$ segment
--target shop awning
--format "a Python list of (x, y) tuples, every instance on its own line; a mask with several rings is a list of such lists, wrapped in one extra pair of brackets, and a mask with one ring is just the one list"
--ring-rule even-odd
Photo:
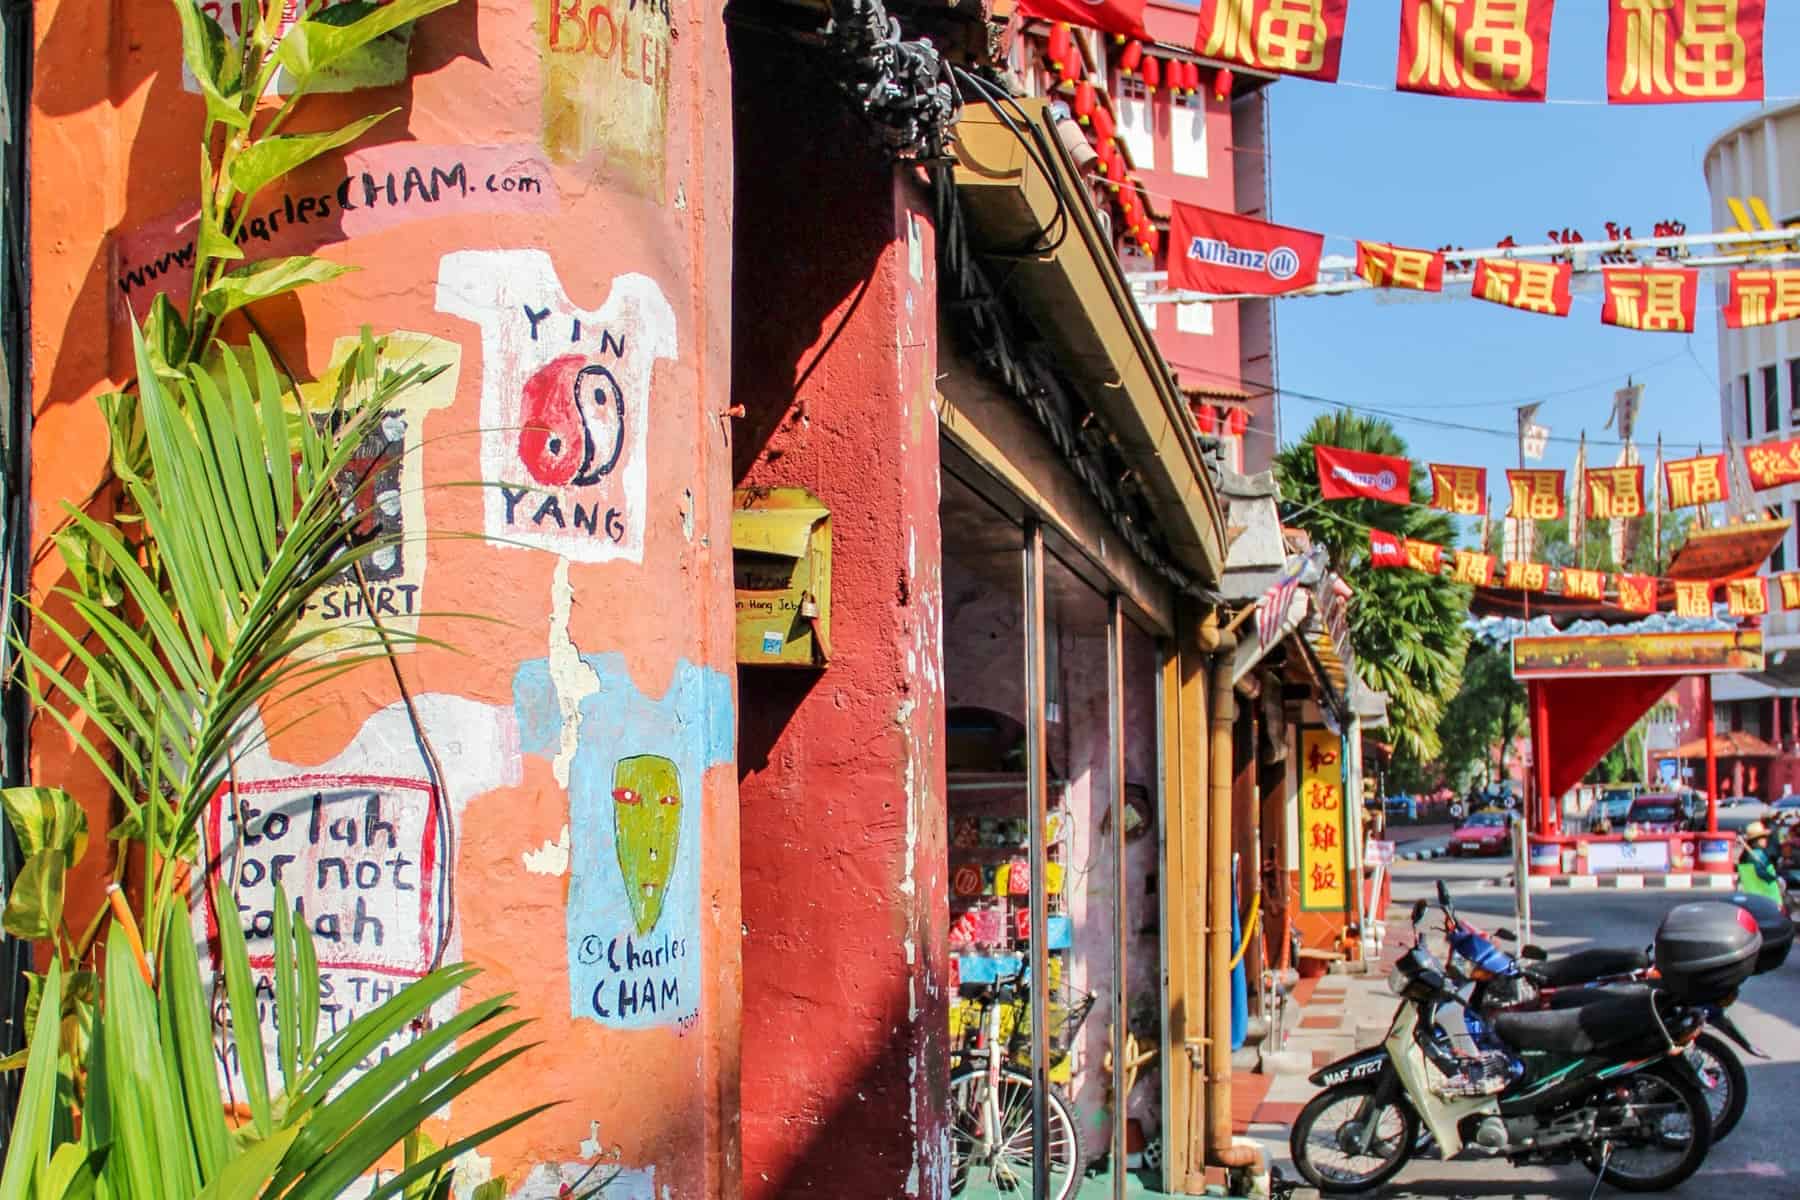
[[(1665, 573), (1670, 580), (1718, 580), (1741, 577), (1756, 573), (1781, 542), (1791, 524), (1787, 519), (1752, 521), (1705, 529), (1695, 528), (1673, 556)], [(1663, 590), (1672, 597), (1673, 589), (1670, 585)]]
[(1011, 128), (989, 104), (968, 103), (957, 127), (955, 180), (976, 252), (1008, 255), (1009, 294), (1057, 351), (1058, 364), (1111, 434), (1148, 495), (1161, 532), (1178, 564), (1210, 588), (1224, 571), (1226, 526), (1191, 427), (1188, 405), (1135, 302), (1108, 238), (1103, 234), (1086, 187), (1049, 119), (1046, 99), (1021, 98), (1016, 107), (1026, 121)]

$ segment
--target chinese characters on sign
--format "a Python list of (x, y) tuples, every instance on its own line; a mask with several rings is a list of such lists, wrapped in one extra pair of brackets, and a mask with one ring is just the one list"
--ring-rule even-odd
[(1494, 571), (1494, 556), (1490, 554), (1459, 550), (1455, 553), (1453, 583), (1477, 586), (1486, 586), (1492, 583)]
[(1432, 463), (1428, 465), (1433, 488), (1431, 507), (1463, 515), (1479, 515), (1486, 512), (1486, 468)]
[(1445, 265), (1444, 256), (1440, 253), (1359, 240), (1356, 245), (1356, 274), (1376, 287), (1441, 292)]
[(1340, 739), (1323, 728), (1311, 727), (1301, 730), (1300, 860), (1302, 910), (1344, 911), (1348, 900), (1347, 865), (1345, 855), (1345, 812)]
[(1680, 508), (1725, 501), (1729, 498), (1729, 486), (1724, 453), (1670, 461), (1663, 464), (1670, 509)]
[(1783, 610), (1792, 610), (1800, 608), (1800, 572), (1786, 572), (1777, 577), (1780, 587)]
[(1642, 486), (1644, 468), (1641, 464), (1607, 467), (1588, 467), (1584, 473), (1587, 495), (1587, 516), (1594, 519), (1612, 519), (1638, 517), (1644, 514)]
[(1547, 590), (1548, 582), (1548, 568), (1544, 563), (1518, 560), (1508, 560), (1505, 564), (1505, 586), (1510, 589), (1525, 591), (1542, 592)]
[(1726, 584), (1728, 611), (1733, 616), (1759, 616), (1768, 612), (1768, 598), (1764, 579), (1759, 575), (1730, 580)]
[(1324, 82), (1336, 82), (1348, 0), (1201, 0), (1195, 47), (1205, 57), (1239, 63), (1261, 71), (1300, 76)]
[(1800, 268), (1744, 270), (1731, 271), (1728, 288), (1728, 297), (1723, 313), (1726, 327), (1736, 329), (1767, 325), (1800, 318)]
[(1567, 316), (1571, 307), (1572, 264), (1567, 262), (1540, 262), (1504, 259), (1483, 259), (1477, 261), (1471, 293), (1474, 298), (1545, 315)]
[(1542, 102), (1545, 98), (1553, 0), (1404, 0), (1401, 16), (1400, 48), (1396, 76), (1397, 90), (1476, 99)]
[(1711, 581), (1675, 581), (1676, 615), (1691, 617), (1710, 617), (1712, 614)]
[(1591, 599), (1597, 601), (1603, 599), (1603, 573), (1597, 570), (1568, 568), (1562, 571), (1563, 595), (1573, 598)]
[(1656, 607), (1656, 581), (1652, 576), (1620, 574), (1615, 577), (1618, 587), (1619, 607), (1630, 612), (1653, 612)]
[(1405, 542), (1407, 564), (1411, 569), (1431, 574), (1438, 574), (1441, 569), (1443, 557), (1443, 547), (1437, 544), (1408, 538)]
[(1558, 520), (1565, 514), (1564, 471), (1559, 469), (1510, 469), (1506, 472), (1511, 500), (1506, 516), (1515, 519), (1540, 520)]
[(1695, 101), (1761, 100), (1763, 96), (1763, 44), (1764, 0), (1611, 0), (1607, 63), (1608, 98), (1611, 103), (1649, 103)]
[(1752, 486), (1759, 491), (1800, 481), (1800, 438), (1791, 438), (1760, 445), (1745, 447), (1743, 451), (1746, 467)]
[(1694, 329), (1698, 290), (1698, 270), (1671, 268), (1657, 269), (1628, 267), (1603, 269), (1604, 298), (1601, 319), (1604, 324), (1643, 331), (1692, 333)]

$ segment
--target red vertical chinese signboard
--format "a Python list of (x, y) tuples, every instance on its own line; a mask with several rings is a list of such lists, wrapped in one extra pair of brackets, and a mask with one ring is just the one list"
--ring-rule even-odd
[(1301, 735), (1300, 860), (1302, 910), (1344, 912), (1348, 906), (1345, 803), (1340, 738), (1321, 727), (1304, 728)]

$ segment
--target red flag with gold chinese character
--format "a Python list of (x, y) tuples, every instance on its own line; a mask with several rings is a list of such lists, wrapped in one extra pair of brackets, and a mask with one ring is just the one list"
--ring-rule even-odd
[(1143, 23), (1145, 0), (1029, 0), (1020, 0), (1018, 10), (1021, 14), (1051, 22), (1066, 22), (1128, 37), (1149, 38)]
[(1800, 318), (1800, 268), (1779, 269), (1741, 269), (1730, 272), (1727, 302), (1722, 312), (1726, 327), (1736, 329), (1762, 326)]
[(1676, 601), (1675, 610), (1677, 615), (1689, 617), (1708, 617), (1712, 616), (1711, 581), (1676, 581), (1674, 585)]
[(1608, 467), (1587, 467), (1582, 475), (1586, 485), (1586, 515), (1595, 520), (1639, 517), (1645, 513), (1643, 498), (1643, 466), (1639, 464)]
[(1433, 490), (1431, 507), (1463, 515), (1481, 515), (1487, 511), (1486, 468), (1434, 463), (1428, 465)]
[(1604, 324), (1643, 331), (1691, 333), (1695, 326), (1699, 271), (1684, 268), (1611, 267), (1603, 269), (1604, 296), (1601, 320)]
[(1443, 556), (1443, 547), (1438, 544), (1408, 538), (1404, 542), (1407, 556), (1407, 564), (1411, 569), (1431, 574), (1437, 574), (1441, 572)]
[(1597, 570), (1567, 568), (1562, 571), (1563, 593), (1567, 597), (1589, 599), (1598, 601), (1604, 598), (1604, 574)]
[(1356, 274), (1376, 287), (1441, 292), (1446, 259), (1442, 253), (1359, 240), (1356, 244)]
[(1742, 448), (1749, 479), (1754, 489), (1759, 491), (1800, 482), (1800, 438), (1791, 438)]
[(1491, 584), (1494, 576), (1494, 555), (1464, 550), (1457, 550), (1454, 557), (1453, 582), (1473, 586), (1487, 586)]
[(1545, 563), (1517, 560), (1506, 560), (1505, 565), (1505, 586), (1510, 589), (1535, 592), (1547, 591), (1549, 571)]
[(1800, 609), (1800, 571), (1782, 573), (1777, 578), (1780, 588), (1782, 608), (1788, 610)]
[(1655, 611), (1657, 604), (1656, 578), (1648, 575), (1620, 574), (1615, 576), (1618, 590), (1618, 606), (1626, 611), (1646, 613)]
[(1490, 0), (1486, 3), (1463, 4), (1453, 0), (1402, 0), (1400, 42), (1396, 82), (1397, 90), (1476, 99), (1541, 102), (1545, 99), (1553, 0)]
[(1408, 565), (1409, 559), (1405, 544), (1405, 540), (1393, 534), (1378, 530), (1371, 530), (1369, 535), (1370, 541), (1370, 565), (1377, 568), (1404, 567)]
[(1561, 519), (1565, 514), (1564, 481), (1565, 471), (1558, 469), (1508, 469), (1506, 473), (1510, 494), (1510, 505), (1505, 515), (1509, 518), (1547, 521)]
[(1507, 259), (1482, 259), (1477, 261), (1471, 293), (1474, 298), (1545, 315), (1567, 316), (1571, 307), (1572, 264), (1566, 262), (1554, 263)]
[(1746, 100), (1759, 101), (1764, 95), (1763, 64), (1764, 0), (1610, 0), (1607, 70), (1608, 101), (1619, 104)]
[(1761, 575), (1728, 580), (1726, 586), (1728, 610), (1732, 616), (1759, 616), (1768, 613), (1768, 599), (1765, 580)]
[(1201, 0), (1194, 49), (1207, 58), (1238, 63), (1260, 71), (1293, 75), (1325, 82), (1336, 82), (1348, 0)]
[(1673, 509), (1725, 501), (1729, 499), (1729, 478), (1724, 453), (1718, 453), (1665, 462), (1664, 472), (1669, 508)]

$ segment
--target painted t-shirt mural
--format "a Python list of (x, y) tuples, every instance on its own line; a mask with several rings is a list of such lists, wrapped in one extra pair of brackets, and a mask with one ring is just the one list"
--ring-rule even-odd
[(731, 761), (735, 729), (729, 676), (679, 660), (665, 694), (652, 699), (633, 683), (622, 654), (582, 655), (581, 668), (591, 674), (578, 706), (566, 719), (549, 659), (524, 663), (514, 681), (515, 702), (522, 752), (554, 759), (565, 745), (564, 719), (578, 722), (569, 769), (570, 878), (566, 919), (572, 1014), (620, 1029), (689, 1024), (697, 1015), (701, 974), (700, 903), (703, 778), (708, 768)]
[(539, 250), (457, 251), (440, 260), (437, 308), (480, 325), (484, 358), (481, 406), (484, 531), (497, 545), (545, 549), (576, 563), (642, 559), (646, 500), (648, 416), (655, 360), (676, 356), (675, 316), (657, 284), (643, 274), (614, 276), (607, 300), (599, 310), (576, 309), (565, 293), (548, 253)]

